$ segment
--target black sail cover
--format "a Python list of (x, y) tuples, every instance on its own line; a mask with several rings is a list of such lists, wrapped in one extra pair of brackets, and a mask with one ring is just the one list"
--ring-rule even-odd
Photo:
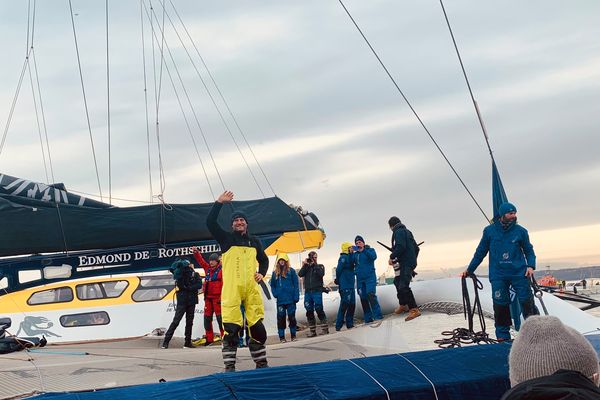
[[(46, 185), (0, 174), (0, 256), (8, 256), (94, 249), (104, 249), (151, 244), (160, 244), (208, 240), (211, 236), (206, 225), (206, 217), (213, 203), (195, 204), (160, 204), (132, 207), (115, 207), (66, 192), (62, 185)], [(231, 226), (230, 217), (233, 210), (241, 210), (247, 215), (250, 233), (256, 235), (269, 235), (317, 228), (305, 220), (293, 209), (276, 196), (259, 200), (235, 201), (223, 207), (218, 220), (224, 228)]]

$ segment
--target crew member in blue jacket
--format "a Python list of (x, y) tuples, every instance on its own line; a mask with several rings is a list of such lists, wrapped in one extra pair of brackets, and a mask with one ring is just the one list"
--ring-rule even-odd
[(355, 277), (354, 264), (352, 258), (352, 243), (346, 242), (341, 244), (341, 251), (336, 270), (336, 274), (335, 283), (339, 286), (340, 303), (335, 326), (336, 331), (340, 331), (345, 322), (347, 329), (351, 329), (354, 325), (355, 299)]
[(280, 342), (285, 342), (286, 314), (288, 318), (291, 337), (291, 341), (295, 341), (297, 324), (295, 315), (296, 311), (296, 304), (299, 300), (299, 290), (298, 277), (296, 271), (290, 267), (289, 257), (286, 253), (282, 253), (277, 256), (277, 260), (270, 282), (272, 295), (277, 299), (277, 323)]
[(499, 217), (495, 222), (484, 229), (482, 238), (467, 269), (462, 275), (467, 276), (473, 273), (489, 252), (489, 277), (492, 288), (496, 336), (499, 341), (511, 340), (509, 329), (511, 324), (509, 287), (513, 287), (525, 318), (538, 313), (534, 303), (533, 293), (529, 283), (529, 277), (534, 274), (536, 257), (526, 229), (517, 224), (516, 207), (510, 203), (502, 203), (499, 208)]
[(364, 316), (364, 321), (368, 323), (374, 320), (379, 320), (383, 318), (380, 306), (376, 294), (377, 277), (374, 262), (377, 257), (376, 250), (365, 244), (363, 236), (357, 235), (355, 238), (355, 245), (353, 256), (353, 260), (355, 265), (355, 269), (357, 285), (357, 290), (363, 310)]

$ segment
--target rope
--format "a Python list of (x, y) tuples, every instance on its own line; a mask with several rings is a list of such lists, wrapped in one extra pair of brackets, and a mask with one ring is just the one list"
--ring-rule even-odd
[(16, 90), (15, 91), (7, 120), (0, 145), (0, 156), (3, 150), (6, 139), (10, 126), (18, 98), (22, 84), (28, 62), (28, 57), (29, 53), (27, 53), (21, 71)]
[(349, 359), (347, 361), (354, 365), (361, 370), (367, 375), (384, 390), (385, 393), (388, 400), (390, 400), (390, 396), (388, 390), (372, 375), (363, 368), (357, 364), (353, 361)]
[(414, 363), (403, 355), (399, 353), (395, 353), (397, 355), (405, 360), (409, 363), (431, 384), (434, 394), (435, 398), (439, 400), (435, 386), (433, 382), (425, 375), (421, 369), (417, 367)]
[[(450, 348), (461, 347), (462, 344), (467, 344), (496, 343), (496, 340), (490, 338), (486, 332), (486, 323), (479, 296), (479, 292), (483, 287), (482, 283), (474, 274), (469, 275), (472, 277), (475, 297), (472, 307), (470, 297), (467, 285), (467, 277), (461, 279), (463, 303), (463, 313), (468, 322), (468, 329), (464, 328), (457, 328), (451, 331), (443, 331), (441, 334), (446, 337), (433, 341), (441, 348)], [(474, 314), (478, 315), (481, 331), (474, 333)]]
[[(200, 123), (195, 109), (192, 103), (187, 90), (180, 73), (170, 48), (166, 42), (164, 45), (166, 48), (180, 83), (187, 101), (195, 120), (197, 126), (200, 131), (212, 162), (219, 180), (224, 191), (225, 189), (225, 185), (216, 163), (215, 159), (209, 145), (205, 134), (202, 128)], [(152, 19), (152, 17), (157, 18), (152, 8), (151, 10), (151, 15), (148, 15), (148, 18)], [(169, 74), (171, 78), (168, 68), (166, 69)], [(161, 31), (163, 36), (164, 36), (164, 31)], [(173, 82), (174, 90), (176, 90), (174, 84)], [(156, 35), (154, 35), (155, 39), (156, 41)]]
[(34, 67), (35, 77), (37, 85), (38, 96), (39, 100), (41, 114), (46, 145), (49, 164), (50, 168), (51, 182), (54, 183), (55, 179), (53, 169), (53, 165), (52, 161), (50, 148), (49, 144), (48, 133), (44, 110), (40, 84), (38, 71), (34, 48), (32, 45), (31, 52)]
[(109, 55), (109, 0), (105, 0), (106, 28), (106, 68), (107, 90), (107, 125), (108, 147), (108, 172), (109, 200), (109, 204), (112, 204), (112, 184), (111, 151), (111, 120), (110, 97), (110, 78)]
[[(206, 180), (210, 191), (213, 198), (216, 198), (214, 191), (211, 184), (203, 161), (198, 148), (196, 141), (194, 137), (187, 117), (185, 112), (177, 89), (168, 65), (164, 64), (175, 95), (177, 101), (179, 106), (189, 135), (192, 141), (197, 156), (199, 160)], [(200, 128), (201, 132), (203, 132), (201, 126)], [(150, 15), (147, 16), (150, 18)], [(205, 141), (206, 144), (206, 138)]]
[[(160, 141), (159, 109), (162, 90), (162, 72), (164, 61), (164, 53), (162, 44), (164, 44), (164, 35), (163, 35), (160, 48), (160, 68), (157, 80), (156, 62), (156, 58), (154, 50), (154, 41), (152, 41), (153, 72), (154, 78), (155, 115), (155, 133), (157, 141), (158, 158), (159, 168), (159, 174), (160, 194), (164, 195), (165, 186), (164, 171), (162, 160), (162, 155)], [(154, 20), (150, 19), (151, 27), (151, 31), (154, 37), (155, 31), (153, 21)], [(150, 1), (150, 8), (152, 11), (152, 6)]]
[(69, 0), (69, 6), (74, 40), (76, 52), (80, 79), (84, 103), (85, 110), (88, 129), (91, 145), (93, 158), (99, 191), (102, 198), (102, 192), (101, 187), (98, 167), (96, 155), (92, 133), (88, 107), (82, 70), (77, 38), (74, 20), (74, 15), (72, 7), (72, 2), (73, 1)]
[(440, 0), (440, 4), (451, 36), (453, 44), (455, 49), (468, 90), (478, 118), (479, 123), (483, 133), (490, 156), (491, 156), (492, 160), (494, 159), (491, 147), (488, 138), (487, 132), (479, 109), (478, 105), (476, 101), (469, 81), (467, 75), (454, 35), (442, 0)]
[[(230, 128), (206, 83), (202, 77), (196, 65), (178, 31), (170, 16), (165, 9), (165, 13), (175, 33), (183, 47), (193, 67), (205, 90), (219, 116), (225, 128), (232, 140), (237, 150), (245, 164), (251, 176), (260, 192), (263, 197), (266, 197), (257, 179), (241, 149)], [(175, 8), (171, 1), (171, 5)]]
[(34, 83), (30, 64), (28, 61), (27, 68), (31, 87), (32, 93), (32, 97), (36, 119), (38, 134), (40, 142), (42, 156), (44, 169), (45, 172), (46, 182), (49, 182), (48, 167), (46, 161), (46, 156), (44, 148), (44, 143), (42, 135), (42, 131), (40, 122), (40, 118), (38, 109)]
[(179, 14), (172, 1), (173, 0), (169, 0), (185, 32), (193, 46), (206, 71), (217, 91), (227, 110), (238, 130), (263, 176), (274, 195), (276, 195), (275, 191), (264, 170), (263, 169), (256, 156), (237, 120), (237, 119), (230, 108), (228, 103), (216, 82), (211, 72), (200, 53), (193, 39)]
[(486, 215), (482, 208), (477, 201), (446, 155), (428, 129), (408, 99), (402, 91), (381, 59), (363, 32), (342, 1), (343, 0), (338, 0), (344, 10), (370, 49), (387, 75), (410, 109), (439, 152), (455, 175), (463, 187), (484, 217), (488, 224), (490, 220)]
[(548, 311), (543, 300), (543, 292), (540, 288), (533, 274), (530, 278), (530, 283), (534, 293), (534, 295), (540, 302), (544, 311), (545, 315), (549, 315)]
[(66, 239), (64, 228), (61, 216), (60, 210), (59, 203), (55, 203), (60, 227), (60, 229), (63, 241), (65, 254), (68, 256), (69, 252)]
[(145, 116), (146, 124), (147, 155), (148, 159), (149, 191), (150, 189), (150, 201), (152, 201), (153, 196), (152, 179), (151, 164), (150, 141), (150, 131), (149, 114), (148, 105), (147, 82), (146, 63), (145, 48), (144, 29), (143, 6), (143, 1), (145, 0), (140, 0), (140, 19), (141, 31), (142, 51), (143, 67), (144, 89)]

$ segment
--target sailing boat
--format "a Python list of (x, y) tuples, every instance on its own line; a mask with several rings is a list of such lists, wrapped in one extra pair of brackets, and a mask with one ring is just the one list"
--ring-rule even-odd
[[(165, 271), (176, 258), (190, 256), (195, 245), (203, 252), (220, 252), (219, 247), (208, 232), (204, 221), (212, 203), (196, 204), (174, 204), (164, 201), (165, 174), (160, 144), (159, 119), (160, 78), (155, 75), (156, 131), (160, 186), (159, 203), (134, 207), (118, 207), (69, 192), (64, 185), (53, 182), (40, 183), (0, 173), (0, 217), (4, 225), (0, 240), (0, 296), (3, 300), (0, 313), (12, 317), (14, 325), (28, 332), (47, 333), (58, 341), (91, 340), (140, 336), (164, 325), (163, 319), (170, 318), (173, 306), (163, 307), (173, 292), (173, 284), (165, 284), (165, 277), (153, 278), (128, 277), (111, 280), (111, 276), (144, 272)], [(249, 150), (253, 153), (230, 108), (208, 69), (204, 64), (215, 88), (204, 87), (263, 196), (262, 200), (234, 201), (231, 206), (246, 213), (251, 223), (251, 233), (259, 238), (269, 255), (285, 252), (291, 253), (322, 247), (325, 235), (316, 215), (285, 203), (277, 196), (266, 198), (240, 147), (240, 138), (236, 140), (224, 115), (223, 105), (219, 106), (212, 97), (218, 93)], [(164, 38), (165, 26), (160, 24), (151, 5), (141, 2), (142, 10), (150, 25), (151, 48), (161, 53), (151, 61), (172, 79), (175, 72), (183, 85), (177, 65)], [(43, 110), (40, 86), (34, 87), (33, 76), (38, 74), (33, 43), (34, 23), (27, 27), (27, 51), (22, 71), (30, 74), (36, 111)], [(222, 178), (203, 130), (198, 121), (198, 113), (190, 100), (189, 110), (181, 109), (186, 125), (190, 117), (195, 119), (220, 182), (224, 186)], [(93, 157), (100, 195), (102, 194), (80, 60), (77, 54)], [(54, 176), (47, 133), (46, 142), (41, 144), (47, 180)], [(211, 192), (213, 188), (189, 124), (189, 134)], [(98, 308), (118, 308), (124, 304), (130, 306), (128, 311), (111, 314)], [(184, 94), (188, 96), (186, 86), (179, 87), (171, 80), (177, 100)], [(74, 19), (75, 14), (70, 3), (75, 47), (79, 50)], [(220, 221), (226, 225), (233, 208), (221, 212)], [(111, 198), (110, 127), (109, 121), (109, 202)], [(12, 115), (12, 109), (0, 147), (0, 153), (4, 146)], [(118, 320), (128, 313), (136, 315), (139, 321)], [(151, 177), (149, 127), (148, 132), (148, 172)], [(35, 6), (28, 10), (28, 17), (35, 21)], [(22, 80), (20, 78), (15, 97), (15, 103), (19, 96)], [(96, 334), (91, 325), (106, 333)], [(149, 312), (140, 311), (153, 305)], [(116, 325), (129, 325), (115, 330)], [(255, 157), (257, 167), (264, 173)], [(71, 283), (84, 278), (93, 279)], [(167, 52), (173, 63), (168, 63)]]
[[(484, 396), (503, 382), (497, 371), (492, 369), (493, 365), (505, 364), (507, 348), (504, 346), (499, 348), (490, 348), (478, 350), (470, 350), (474, 358), (466, 360), (466, 351), (428, 353), (405, 357), (393, 355), (388, 357), (370, 358), (359, 361), (340, 361), (334, 364), (314, 366), (307, 366), (293, 370), (289, 369), (285, 370), (280, 369), (273, 372), (262, 372), (247, 374), (242, 377), (210, 377), (203, 381), (186, 382), (178, 386), (187, 389), (180, 392), (189, 395), (189, 391), (206, 395), (217, 395), (215, 386), (221, 387), (216, 381), (223, 383), (231, 391), (223, 392), (222, 397), (231, 396), (231, 392), (237, 387), (233, 381), (237, 378), (237, 385), (245, 384), (249, 387), (254, 388), (253, 393), (260, 392), (264, 395), (265, 390), (283, 389), (264, 384), (265, 381), (273, 382), (275, 374), (287, 371), (293, 376), (302, 376), (315, 384), (308, 388), (316, 392), (315, 396), (323, 397), (322, 392), (333, 397), (337, 394), (341, 397), (349, 391), (356, 397), (358, 390), (365, 390), (359, 394), (373, 397), (383, 391), (380, 382), (384, 382), (386, 395), (388, 389), (401, 392), (406, 386), (407, 379), (415, 383), (415, 387), (407, 388), (415, 391), (419, 390), (430, 394), (431, 386), (436, 385), (453, 388), (461, 387), (465, 390), (472, 390), (472, 395), (478, 394)], [(481, 375), (471, 376), (466, 386), (467, 377), (462, 376), (451, 382), (446, 377), (450, 374), (434, 375), (431, 370), (441, 365), (445, 368), (460, 371), (465, 362), (474, 361), (483, 356), (488, 362), (481, 366)], [(360, 389), (353, 388), (345, 392), (340, 388), (326, 389), (332, 387), (331, 382), (347, 382), (349, 381), (357, 383)], [(302, 382), (285, 392), (284, 396), (290, 397), (288, 393), (305, 394), (306, 384)], [(132, 388), (129, 393), (135, 392), (140, 396), (145, 395), (156, 387)], [(410, 364), (422, 366), (424, 362), (429, 364), (430, 369), (425, 369), (420, 376)], [(126, 392), (107, 391), (93, 394), (97, 396), (124, 395)], [(437, 285), (430, 285), (423, 291), (432, 291), (440, 297), (442, 293)], [(167, 384), (162, 387), (156, 388), (157, 392), (172, 390), (177, 386), (174, 384)], [(294, 378), (285, 383), (292, 385), (296, 383)], [(388, 384), (387, 379), (392, 379), (397, 378), (396, 382)], [(399, 365), (406, 369), (401, 371), (397, 369)], [(374, 375), (370, 375), (375, 368), (377, 370)], [(472, 382), (480, 378), (483, 382)], [(209, 389), (216, 392), (207, 393)]]

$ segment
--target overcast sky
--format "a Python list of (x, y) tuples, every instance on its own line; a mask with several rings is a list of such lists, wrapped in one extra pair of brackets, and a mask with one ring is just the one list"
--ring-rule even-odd
[[(173, 1), (279, 198), (317, 213), (328, 236), (320, 258), (329, 268), (335, 265), (340, 243), (360, 234), (379, 251), (378, 272), (386, 271), (386, 253), (375, 241), (389, 241), (388, 217), (398, 215), (423, 245), (418, 268), (436, 275), (468, 264), (486, 221), (466, 193), (377, 62), (337, 1)], [(600, 265), (600, 23), (600, 3), (593, 1), (546, 1), (451, 2), (445, 4), (476, 97), (483, 116), (508, 197), (518, 208), (520, 222), (528, 229), (541, 266)], [(484, 210), (491, 215), (490, 159), (438, 1), (348, 0), (344, 2), (396, 80)], [(234, 191), (238, 200), (262, 197), (169, 22), (170, 16), (183, 39), (188, 39), (168, 0), (164, 37), (177, 66), (177, 72), (166, 49), (159, 106), (161, 152), (166, 184), (164, 195), (169, 203), (209, 202), (213, 199), (167, 72), (171, 72), (214, 193), (223, 191), (201, 134), (177, 77), (181, 76), (226, 188)], [(112, 1), (109, 17), (112, 197), (150, 201), (141, 19), (143, 13), (153, 190), (159, 194), (157, 137), (153, 122), (156, 106), (150, 22), (139, 1)], [(80, 83), (68, 2), (50, 0), (37, 3), (33, 41), (55, 180), (71, 190), (99, 194)], [(103, 194), (108, 195), (108, 166), (105, 1), (72, 1), (91, 125)], [(0, 172), (42, 182), (53, 181), (46, 178), (30, 81), (27, 72), (0, 157)], [(4, 130), (25, 56), (27, 41), (27, 2), (1, 1), (0, 12), (3, 61), (0, 65), (0, 127)], [(206, 74), (193, 47), (186, 43), (196, 66), (211, 89), (265, 194), (272, 194)], [(163, 19), (160, 2), (152, 2), (159, 21)], [(160, 52), (154, 45), (154, 62), (160, 70)], [(136, 203), (113, 201), (122, 207)], [(153, 24), (160, 41), (157, 20)]]

